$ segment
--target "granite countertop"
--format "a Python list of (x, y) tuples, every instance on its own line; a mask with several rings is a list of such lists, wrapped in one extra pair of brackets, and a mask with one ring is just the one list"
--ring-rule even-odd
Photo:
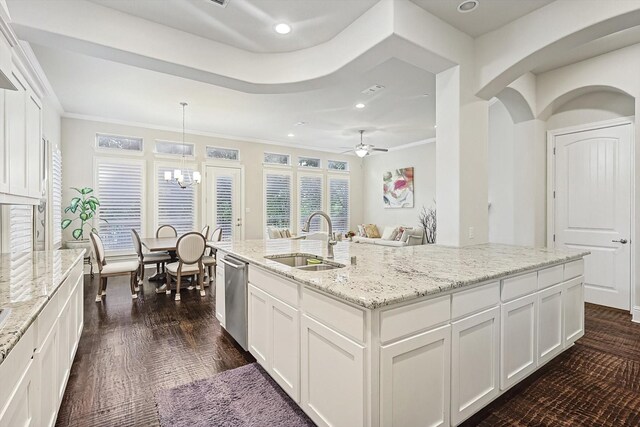
[(56, 250), (9, 254), (0, 254), (0, 310), (8, 310), (8, 315), (0, 322), (0, 363), (2, 363), (12, 349), (43, 309), (65, 279), (76, 262), (81, 262), (85, 250)]
[[(219, 242), (215, 244), (217, 248), (248, 262), (363, 307), (371, 309), (496, 279), (533, 269), (537, 269), (582, 258), (590, 252), (489, 244), (476, 245), (460, 248), (435, 245), (409, 246), (400, 248), (347, 242), (340, 242), (334, 247), (336, 263), (346, 264), (344, 268), (325, 271), (304, 271), (264, 258), (268, 255), (302, 253), (326, 256), (326, 242), (318, 241), (276, 239), (272, 240), (252, 240), (236, 242)], [(350, 258), (356, 256), (356, 265), (351, 265)]]

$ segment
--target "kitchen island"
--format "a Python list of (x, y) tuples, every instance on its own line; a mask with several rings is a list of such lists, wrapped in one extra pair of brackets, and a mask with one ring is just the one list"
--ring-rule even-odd
[(54, 425), (83, 327), (83, 294), (82, 271), (84, 250), (59, 250), (9, 254), (0, 254), (0, 426), (49, 426)]
[[(583, 257), (589, 253), (488, 244), (459, 248), (428, 245), (391, 248), (342, 242), (335, 247), (335, 262), (340, 268), (323, 271), (310, 271), (282, 263), (284, 257), (295, 255), (326, 258), (326, 243), (319, 241), (267, 240), (217, 244), (219, 260), (228, 254), (248, 263), (248, 347), (253, 356), (304, 411), (320, 426), (446, 426), (459, 424), (573, 344), (584, 332)], [(224, 290), (224, 269), (218, 267), (216, 281), (216, 315), (225, 326)]]

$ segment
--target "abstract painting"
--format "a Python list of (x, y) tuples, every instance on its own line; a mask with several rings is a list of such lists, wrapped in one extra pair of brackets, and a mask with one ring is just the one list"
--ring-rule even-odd
[(414, 167), (408, 167), (386, 172), (383, 175), (383, 199), (385, 208), (414, 208)]

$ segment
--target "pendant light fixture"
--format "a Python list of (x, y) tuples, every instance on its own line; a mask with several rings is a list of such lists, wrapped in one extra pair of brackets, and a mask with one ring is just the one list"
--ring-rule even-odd
[(185, 141), (185, 109), (188, 104), (185, 102), (181, 102), (182, 110), (182, 156), (180, 165), (180, 169), (175, 169), (173, 173), (173, 178), (170, 171), (166, 171), (163, 178), (168, 182), (173, 181), (183, 189), (196, 185), (201, 183), (201, 176), (199, 171), (194, 171), (190, 182), (186, 182), (186, 178), (183, 172), (186, 170), (185, 165), (186, 162), (185, 153), (186, 146)]

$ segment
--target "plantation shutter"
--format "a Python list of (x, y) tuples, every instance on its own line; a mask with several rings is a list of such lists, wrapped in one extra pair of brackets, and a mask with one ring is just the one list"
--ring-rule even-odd
[(9, 212), (10, 212), (10, 220), (9, 249), (11, 253), (15, 253), (28, 252), (33, 250), (33, 206), (29, 205), (11, 205)]
[(329, 183), (329, 212), (333, 225), (333, 231), (344, 233), (349, 231), (349, 178), (339, 178), (331, 177), (328, 179)]
[(268, 172), (265, 177), (265, 197), (266, 219), (266, 226), (282, 228), (291, 228), (291, 175), (272, 172)]
[(216, 187), (216, 222), (215, 227), (222, 227), (222, 241), (228, 241), (232, 240), (234, 223), (233, 222), (233, 176), (217, 176), (215, 185)]
[[(300, 230), (301, 230), (310, 214), (315, 211), (322, 210), (322, 185), (323, 177), (320, 175), (315, 176), (309, 175), (301, 175), (299, 179), (298, 195)], [(316, 232), (321, 230), (321, 217), (315, 217), (312, 221), (310, 227), (309, 232)]]
[(52, 235), (53, 239), (53, 247), (57, 248), (61, 246), (62, 234), (61, 224), (62, 218), (62, 157), (60, 149), (54, 149), (52, 159), (52, 217), (53, 231)]
[[(143, 199), (142, 195), (143, 183), (143, 169), (142, 162), (120, 162), (103, 160), (98, 163), (97, 180), (98, 197), (101, 204), (99, 212), (100, 220), (95, 224), (104, 243), (105, 251), (133, 252), (134, 250), (131, 238), (131, 228), (141, 233), (142, 225), (142, 211)], [(84, 238), (90, 237), (85, 233)]]
[[(165, 225), (170, 225), (174, 227), (180, 236), (195, 229), (195, 194), (194, 187), (181, 188), (174, 180), (168, 182), (163, 178), (166, 171), (173, 173), (174, 168), (168, 167), (158, 167), (157, 174), (158, 190), (156, 212), (158, 226)], [(181, 172), (184, 174), (186, 183), (190, 183), (192, 178), (193, 170), (186, 169)]]

